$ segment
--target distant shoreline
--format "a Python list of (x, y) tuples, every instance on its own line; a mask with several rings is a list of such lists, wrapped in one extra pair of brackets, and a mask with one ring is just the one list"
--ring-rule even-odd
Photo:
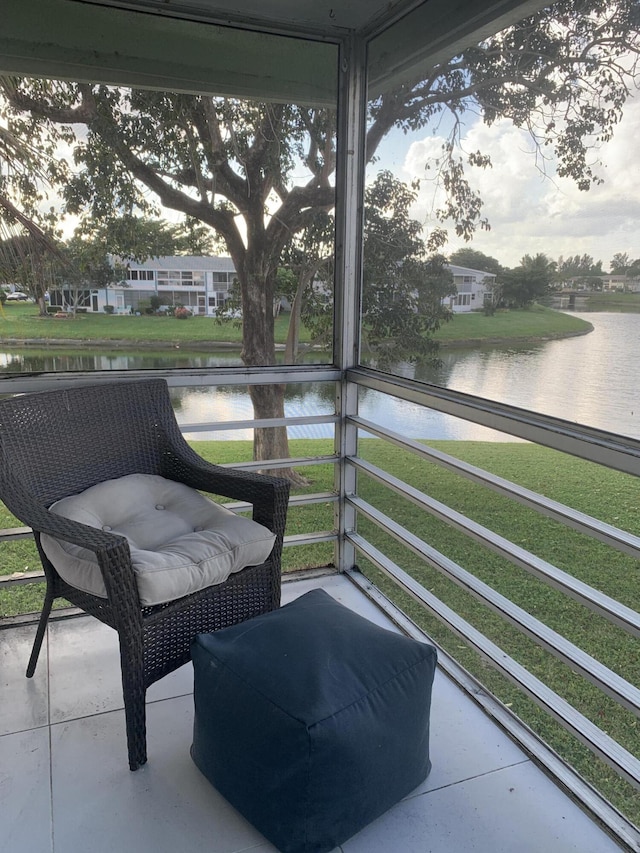
[[(39, 348), (69, 348), (146, 350), (151, 349), (161, 350), (180, 349), (187, 351), (241, 350), (242, 346), (241, 342), (232, 342), (216, 341), (212, 342), (198, 341), (182, 341), (178, 344), (168, 341), (148, 341), (120, 339), (113, 340), (105, 339), (86, 340), (72, 339), (31, 338), (27, 339), (9, 338), (0, 338), (0, 344), (9, 349), (22, 347)], [(530, 344), (585, 335), (593, 331), (593, 325), (583, 330), (552, 333), (544, 335), (449, 339), (437, 342), (440, 348), (470, 348), (488, 346), (500, 346), (506, 344)], [(285, 344), (276, 344), (275, 351), (284, 351)]]
[(438, 341), (440, 348), (468, 348), (486, 346), (499, 346), (505, 344), (518, 344), (541, 343), (548, 341), (586, 335), (594, 331), (594, 327), (589, 323), (590, 328), (580, 330), (552, 333), (545, 335), (502, 337), (476, 338), (471, 338), (454, 340)]

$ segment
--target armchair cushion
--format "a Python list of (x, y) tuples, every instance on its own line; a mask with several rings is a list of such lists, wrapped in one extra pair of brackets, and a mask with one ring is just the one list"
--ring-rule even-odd
[[(261, 564), (270, 556), (276, 534), (252, 520), (237, 515), (186, 485), (156, 475), (133, 474), (100, 483), (80, 493), (57, 501), (49, 510), (70, 519), (126, 537), (130, 545), (131, 557), (141, 603), (148, 606), (174, 600), (226, 580), (230, 574), (251, 565)], [(106, 591), (96, 555), (88, 550), (43, 534), (41, 540), (43, 550), (62, 578), (76, 588), (106, 598)]]

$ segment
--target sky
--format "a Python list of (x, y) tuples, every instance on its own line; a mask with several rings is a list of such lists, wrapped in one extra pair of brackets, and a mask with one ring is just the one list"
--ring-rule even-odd
[[(507, 120), (501, 120), (488, 127), (478, 118), (472, 118), (465, 127), (462, 142), (464, 150), (490, 153), (493, 166), (489, 169), (467, 168), (466, 173), (484, 202), (482, 215), (488, 217), (491, 231), (478, 230), (469, 244), (456, 236), (453, 227), (448, 228), (450, 239), (442, 252), (449, 254), (460, 248), (473, 248), (497, 259), (503, 266), (515, 267), (525, 254), (545, 253), (550, 259), (586, 254), (602, 262), (602, 269), (608, 272), (613, 255), (626, 252), (632, 260), (640, 257), (640, 158), (638, 142), (640, 138), (640, 97), (627, 99), (622, 120), (615, 129), (614, 137), (599, 150), (601, 165), (597, 170), (605, 182), (585, 192), (579, 191), (573, 181), (556, 175), (553, 161), (546, 163), (546, 176), (538, 170), (531, 139)], [(370, 173), (389, 168), (400, 179), (406, 182), (425, 177), (425, 163), (439, 157), (446, 129), (440, 125), (434, 132), (427, 128), (409, 135), (394, 130), (382, 142), (377, 152), (378, 158)], [(434, 223), (433, 212), (440, 202), (432, 182), (423, 181), (412, 215), (425, 226), (425, 238)], [(74, 216), (64, 222), (64, 237), (70, 237), (78, 221)], [(165, 210), (162, 215), (171, 222), (180, 219), (173, 211)]]
[[(490, 232), (478, 231), (470, 244), (456, 237), (454, 229), (449, 227), (450, 241), (443, 251), (446, 255), (459, 248), (470, 247), (491, 256), (507, 267), (517, 266), (523, 255), (543, 253), (553, 260), (563, 257), (587, 254), (602, 262), (603, 270), (608, 271), (614, 254), (626, 252), (633, 259), (640, 257), (640, 98), (627, 100), (623, 118), (615, 130), (613, 138), (598, 152), (602, 164), (597, 170), (605, 182), (585, 192), (579, 191), (571, 179), (556, 177), (554, 163), (547, 163), (545, 176), (537, 169), (531, 139), (505, 119), (487, 128), (479, 118), (466, 126), (462, 142), (467, 151), (479, 150), (490, 153), (493, 165), (490, 169), (469, 168), (468, 175), (484, 202), (483, 213), (492, 225)], [(425, 176), (425, 162), (438, 156), (444, 139), (426, 129), (409, 137), (397, 132), (390, 135), (379, 148), (380, 159), (375, 169), (390, 168), (397, 177), (407, 182)], [(434, 224), (431, 213), (439, 204), (432, 185), (424, 181), (412, 214), (428, 228)]]

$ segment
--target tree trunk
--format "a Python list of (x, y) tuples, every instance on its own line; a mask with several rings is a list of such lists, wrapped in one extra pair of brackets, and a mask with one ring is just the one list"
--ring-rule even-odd
[[(236, 269), (239, 274), (242, 299), (243, 323), (243, 342), (242, 359), (247, 366), (267, 366), (275, 364), (275, 343), (273, 302), (275, 270), (265, 270), (260, 263), (254, 263), (254, 269), (248, 265), (244, 270), (236, 263)], [(289, 454), (287, 428), (283, 427), (258, 428), (254, 429), (254, 461), (288, 458)], [(248, 386), (256, 419), (284, 417), (285, 384)], [(291, 468), (282, 468), (277, 471), (278, 475), (288, 478), (295, 484), (300, 485), (309, 482)]]
[[(255, 428), (254, 435), (253, 457), (255, 461), (287, 458), (289, 454), (288, 439), (286, 427), (275, 427)], [(285, 384), (250, 386), (249, 391), (256, 418), (269, 418), (284, 417), (284, 410)], [(287, 478), (297, 485), (305, 485), (309, 482), (292, 468), (282, 468), (277, 470), (276, 474)]]
[(302, 282), (300, 279), (298, 285), (291, 307), (289, 324), (285, 352), (285, 360), (286, 364), (293, 364), (297, 362), (299, 343), (299, 336), (301, 317), (302, 289)]

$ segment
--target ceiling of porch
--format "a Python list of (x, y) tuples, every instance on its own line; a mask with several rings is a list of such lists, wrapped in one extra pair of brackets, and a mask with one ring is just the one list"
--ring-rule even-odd
[(256, 26), (269, 27), (276, 26), (295, 29), (301, 32), (312, 32), (329, 34), (340, 34), (348, 30), (361, 31), (375, 29), (377, 25), (391, 20), (416, 4), (416, 0), (267, 0), (236, 0), (232, 3), (228, 0), (90, 0), (101, 5), (116, 6), (149, 11), (159, 11), (176, 16), (215, 18), (220, 22), (247, 24), (253, 21)]

